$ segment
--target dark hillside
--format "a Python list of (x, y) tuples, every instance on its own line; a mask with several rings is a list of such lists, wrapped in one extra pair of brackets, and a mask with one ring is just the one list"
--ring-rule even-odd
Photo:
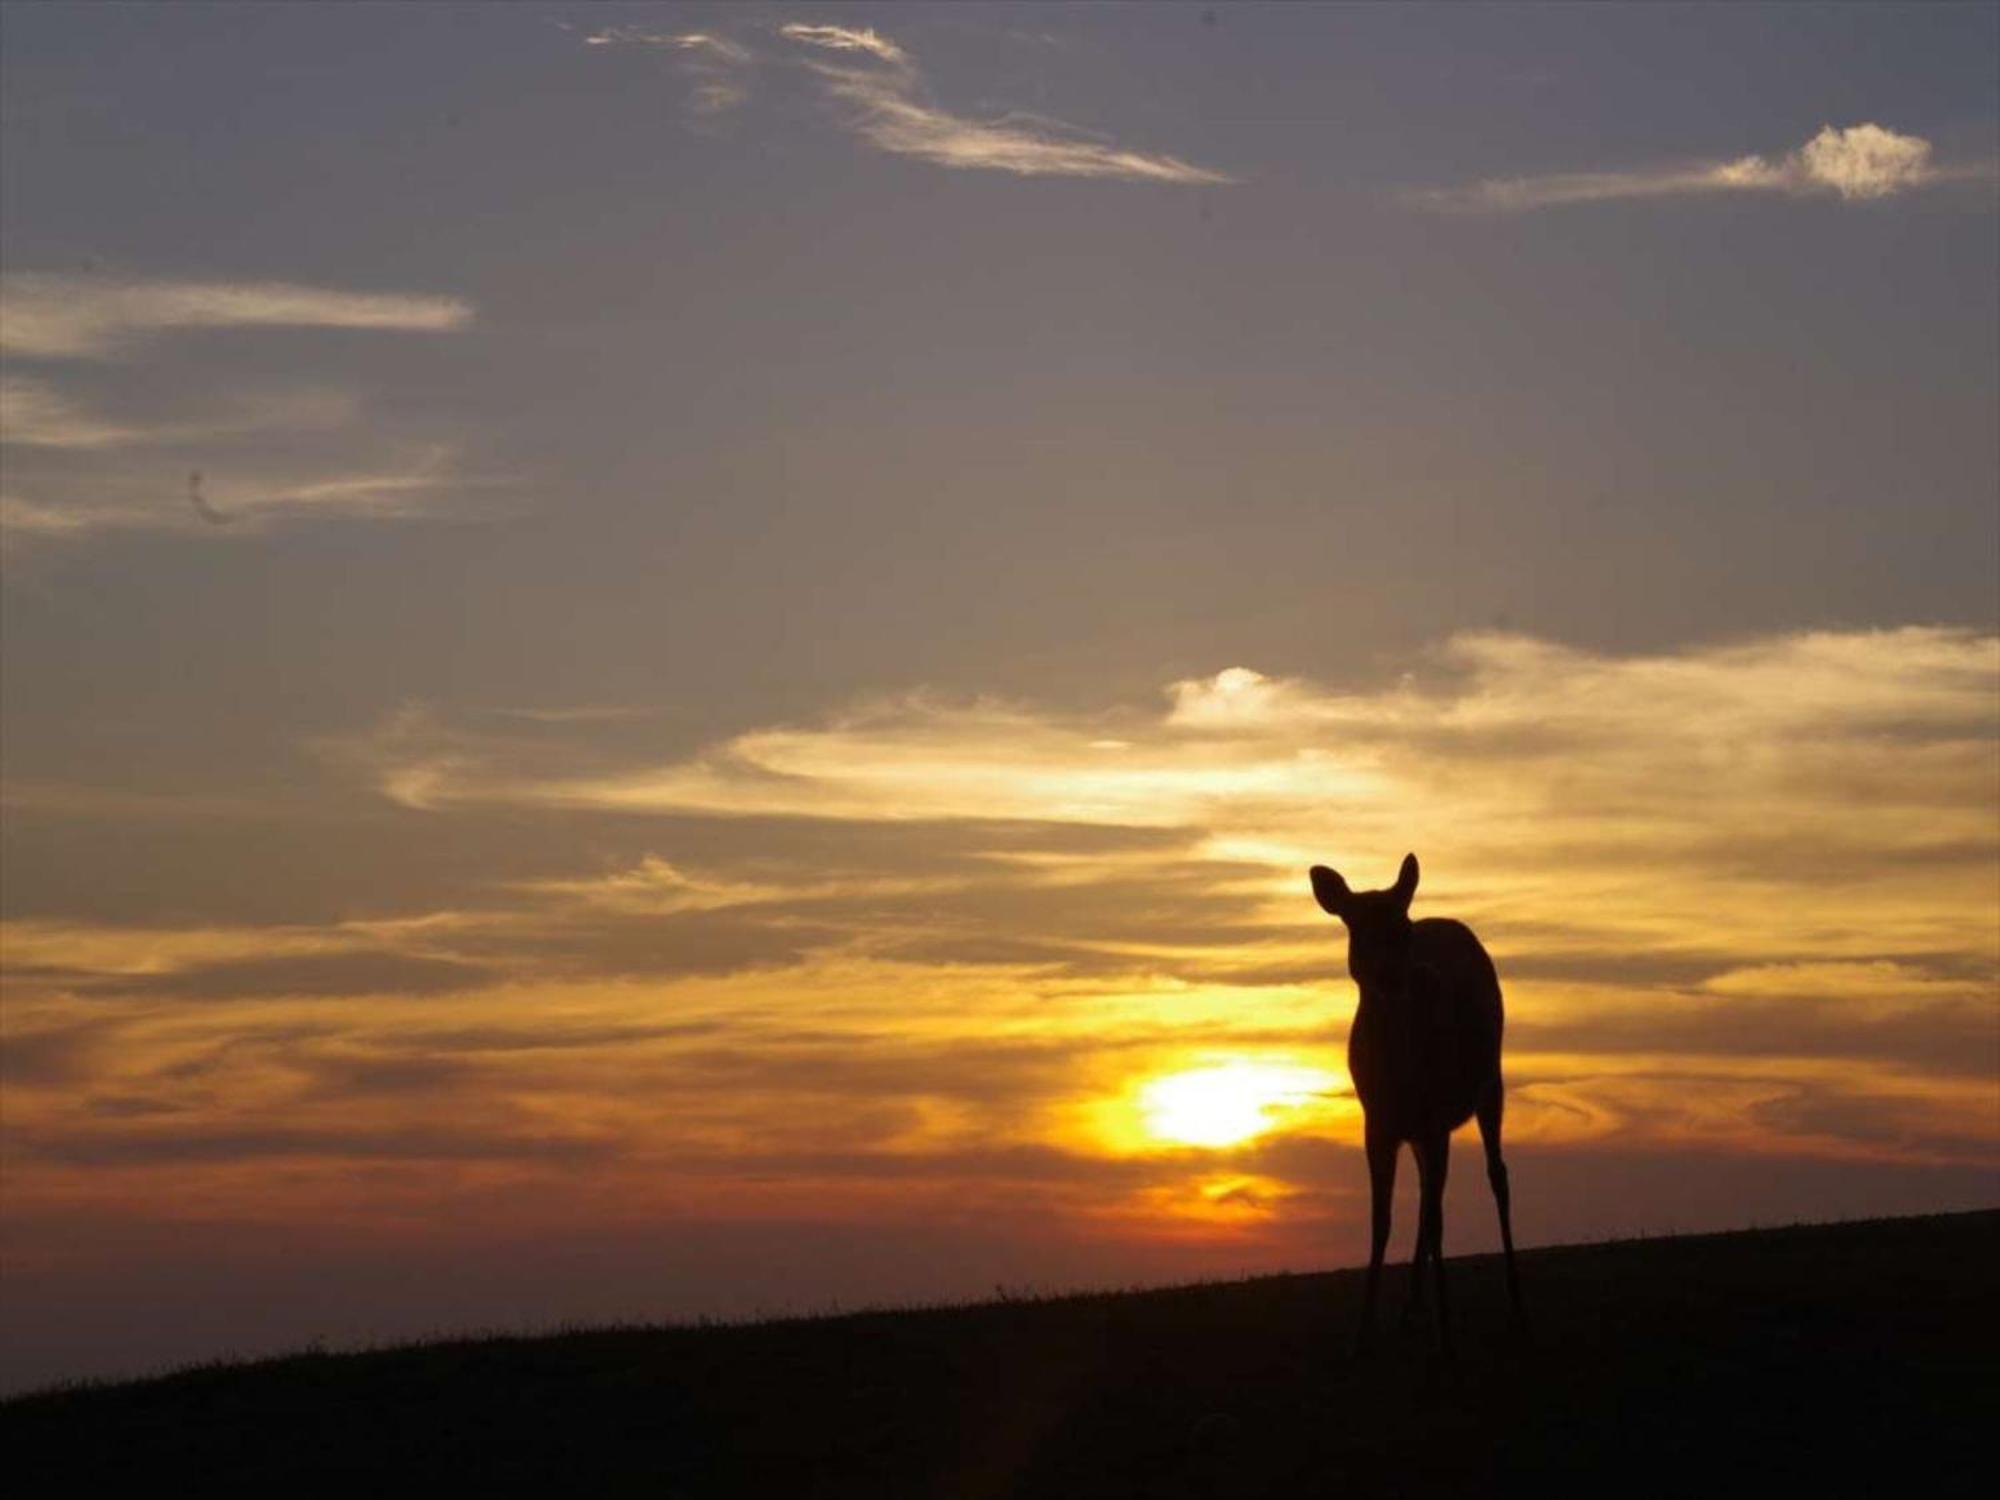
[(543, 1495), (952, 1497), (1363, 1496), (1537, 1491), (1546, 1495), (1988, 1493), (2000, 1405), (2000, 1211), (1542, 1250), (1524, 1256), (1521, 1272), (1536, 1326), (1532, 1344), (1510, 1334), (1495, 1261), (1451, 1261), (1460, 1358), (1440, 1367), (1424, 1334), (1386, 1328), (1375, 1356), (1358, 1361), (1347, 1352), (1360, 1279), (1347, 1271), (1149, 1292), (710, 1328), (634, 1329), (306, 1356), (16, 1399), (3, 1407), (7, 1469), (40, 1494), (532, 1492)]

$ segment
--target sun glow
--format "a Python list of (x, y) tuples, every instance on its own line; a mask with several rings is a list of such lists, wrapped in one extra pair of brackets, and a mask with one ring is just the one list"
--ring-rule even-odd
[(1340, 1081), (1325, 1070), (1300, 1066), (1237, 1061), (1164, 1075), (1148, 1081), (1139, 1091), (1139, 1110), (1147, 1133), (1159, 1140), (1205, 1147), (1223, 1147), (1239, 1144), (1271, 1130), (1302, 1109), (1331, 1095)]

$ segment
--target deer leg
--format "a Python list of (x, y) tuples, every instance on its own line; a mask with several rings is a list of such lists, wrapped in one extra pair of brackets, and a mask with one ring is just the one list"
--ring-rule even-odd
[(1503, 1091), (1501, 1081), (1496, 1077), (1487, 1097), (1477, 1110), (1477, 1119), (1486, 1158), (1488, 1178), (1497, 1207), (1503, 1246), (1505, 1271), (1512, 1314), (1517, 1325), (1524, 1321), (1524, 1312), (1516, 1270), (1511, 1225), (1510, 1192), (1508, 1172), (1502, 1156)]
[(1420, 1235), (1421, 1252), (1417, 1264), (1413, 1266), (1413, 1280), (1422, 1280), (1422, 1259), (1427, 1256), (1435, 1290), (1437, 1339), (1441, 1352), (1448, 1356), (1452, 1353), (1445, 1276), (1442, 1263), (1442, 1203), (1448, 1173), (1450, 1138), (1448, 1131), (1434, 1133), (1420, 1141), (1416, 1148), (1421, 1176), (1424, 1228)]
[(1422, 1310), (1425, 1299), (1424, 1275), (1431, 1244), (1428, 1199), (1423, 1185), (1428, 1179), (1428, 1171), (1422, 1151), (1413, 1142), (1413, 1154), (1416, 1158), (1419, 1172), (1419, 1209), (1413, 1244), (1408, 1286), (1399, 1325), (1406, 1330), (1413, 1325)]
[(1380, 1275), (1388, 1241), (1397, 1164), (1398, 1142), (1386, 1132), (1365, 1127), (1365, 1146), (1371, 1190), (1371, 1246), (1361, 1323), (1356, 1338), (1356, 1350), (1365, 1350), (1371, 1342)]

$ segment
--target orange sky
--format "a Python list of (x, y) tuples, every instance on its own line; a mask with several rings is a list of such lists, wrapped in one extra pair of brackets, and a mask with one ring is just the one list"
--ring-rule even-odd
[[(313, 1234), (346, 1249), (647, 1234), (689, 1221), (750, 1240), (795, 1223), (1041, 1240), (1040, 1275), (1168, 1274), (1344, 1262), (1361, 1252), (1358, 1114), (1344, 1078), (1344, 933), (1313, 906), (1302, 871), (1316, 857), (1383, 885), (1406, 843), (1426, 861), (1417, 911), (1467, 919), (1496, 954), (1510, 1011), (1506, 1066), (1523, 1238), (1766, 1220), (1801, 1207), (1747, 1191), (1729, 1174), (1669, 1196), (1625, 1162), (1773, 1162), (1811, 1171), (1821, 1213), (1898, 1204), (1885, 1175), (1924, 1202), (1977, 1202), (1994, 1156), (1994, 638), (1940, 630), (1806, 634), (1669, 657), (1601, 658), (1517, 637), (1462, 638), (1381, 691), (1343, 694), (1235, 669), (1090, 714), (920, 696), (861, 705), (819, 723), (751, 731), (679, 759), (603, 764), (587, 719), (534, 742), (407, 714), (326, 751), (430, 840), (503, 814), (571, 830), (605, 814), (654, 820), (665, 849), (690, 817), (729, 837), (706, 857), (587, 861), (563, 878), (470, 880), (458, 902), (319, 923), (172, 926), (17, 920), (6, 925), (10, 1262), (27, 1281), (76, 1275), (75, 1223), (126, 1224), (184, 1240)], [(695, 1288), (626, 1287), (646, 1307), (744, 1307), (726, 1275)], [(1490, 1210), (1467, 1178), (1454, 1198), (1456, 1246), (1490, 1242)], [(882, 1288), (800, 1275), (801, 1300)], [(930, 1269), (928, 1292), (987, 1285)]]

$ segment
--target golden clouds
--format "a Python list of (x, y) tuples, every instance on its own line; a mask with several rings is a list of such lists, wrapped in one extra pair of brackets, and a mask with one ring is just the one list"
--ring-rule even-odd
[[(1801, 923), (1784, 956), (1854, 956), (1951, 939), (1967, 927), (1965, 868), (1994, 858), (1992, 743), (2000, 707), (2000, 641), (1963, 632), (1918, 629), (1786, 636), (1668, 656), (1612, 659), (1515, 636), (1460, 637), (1425, 664), (1425, 673), (1375, 691), (1338, 693), (1237, 668), (1169, 687), (1166, 711), (1124, 708), (1061, 716), (1018, 704), (946, 702), (920, 695), (863, 706), (818, 726), (750, 731), (683, 761), (572, 773), (525, 763), (512, 746), (408, 714), (359, 747), (388, 796), (432, 810), (505, 804), (632, 813), (807, 817), (863, 822), (1004, 820), (1179, 831), (1206, 853), (1270, 866), (1274, 897), (1311, 860), (1391, 861), (1412, 844), (1434, 854), (1458, 901), (1553, 918), (1551, 875), (1590, 878), (1589, 899), (1561, 917), (1565, 947), (1598, 923), (1616, 941), (1736, 951), (1749, 939), (1894, 875), (1896, 902), (1874, 912), (1859, 944), (1830, 915)], [(1786, 899), (1754, 909), (1717, 897), (1782, 889)]]
[(1424, 910), (1470, 920), (1495, 953), (1508, 994), (1512, 1128), (1528, 1155), (1679, 1153), (1952, 1172), (1989, 1166), (2000, 641), (1964, 631), (1918, 629), (1797, 635), (1623, 659), (1502, 635), (1457, 639), (1390, 684), (1340, 690), (1238, 668), (1169, 685), (1160, 702), (1080, 711), (917, 694), (860, 705), (816, 723), (757, 728), (678, 759), (615, 753), (644, 721), (488, 715), (467, 725), (419, 708), (331, 751), (399, 808), (387, 825), (432, 842), (509, 828), (532, 840), (533, 867), (470, 873), (438, 900), (342, 921), (142, 928), (50, 919), (8, 926), (11, 1179), (41, 1199), (172, 1192), (240, 1212), (248, 1182), (283, 1179), (366, 1219), (341, 1174), (564, 1201), (580, 1213), (738, 1215), (1023, 1214), (1089, 1234), (1287, 1238), (1353, 1213), (1339, 1047), (1351, 998), (1338, 933), (1311, 904), (1302, 871), (1323, 860), (1372, 885), (1411, 847), (1425, 856)]

